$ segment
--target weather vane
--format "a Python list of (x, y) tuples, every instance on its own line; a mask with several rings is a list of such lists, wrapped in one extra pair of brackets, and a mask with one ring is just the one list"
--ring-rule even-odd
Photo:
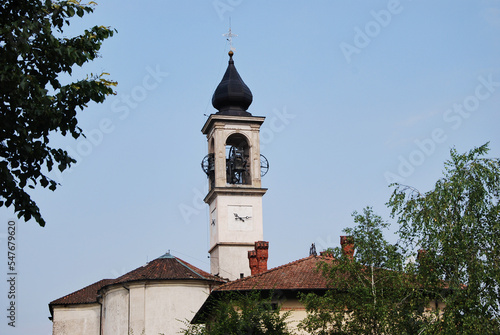
[(226, 37), (228, 42), (229, 42), (230, 48), (231, 51), (235, 51), (235, 49), (232, 44), (232, 39), (233, 37), (237, 37), (238, 35), (232, 33), (231, 30), (231, 18), (230, 20), (229, 29), (228, 33), (222, 35)]

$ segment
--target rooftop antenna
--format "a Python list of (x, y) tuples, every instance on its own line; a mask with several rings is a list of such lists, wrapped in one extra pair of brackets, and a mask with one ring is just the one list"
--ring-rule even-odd
[(225, 36), (228, 42), (229, 42), (230, 48), (231, 51), (235, 51), (235, 48), (233, 47), (232, 40), (233, 37), (237, 37), (238, 35), (232, 33), (231, 28), (231, 18), (229, 18), (229, 29), (228, 33), (222, 35)]
[(317, 256), (316, 248), (315, 243), (312, 243), (311, 247), (310, 248), (309, 256)]

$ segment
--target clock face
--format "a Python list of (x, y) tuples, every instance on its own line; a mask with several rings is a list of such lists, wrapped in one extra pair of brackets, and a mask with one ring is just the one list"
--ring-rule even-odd
[(249, 231), (253, 230), (253, 210), (252, 206), (228, 206), (228, 226), (229, 230), (236, 231)]

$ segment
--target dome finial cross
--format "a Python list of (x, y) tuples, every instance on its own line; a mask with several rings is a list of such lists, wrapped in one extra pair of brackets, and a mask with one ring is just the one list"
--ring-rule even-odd
[(231, 28), (231, 18), (230, 20), (229, 29), (228, 33), (222, 35), (227, 39), (228, 43), (229, 41), (230, 49), (231, 51), (235, 51), (235, 48), (233, 47), (232, 40), (233, 37), (237, 37), (238, 35), (232, 33)]

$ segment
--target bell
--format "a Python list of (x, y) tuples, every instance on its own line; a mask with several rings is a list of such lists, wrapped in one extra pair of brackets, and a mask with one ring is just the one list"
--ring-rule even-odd
[(240, 173), (245, 171), (246, 170), (244, 162), (242, 158), (240, 157), (236, 157), (234, 161), (234, 171)]

